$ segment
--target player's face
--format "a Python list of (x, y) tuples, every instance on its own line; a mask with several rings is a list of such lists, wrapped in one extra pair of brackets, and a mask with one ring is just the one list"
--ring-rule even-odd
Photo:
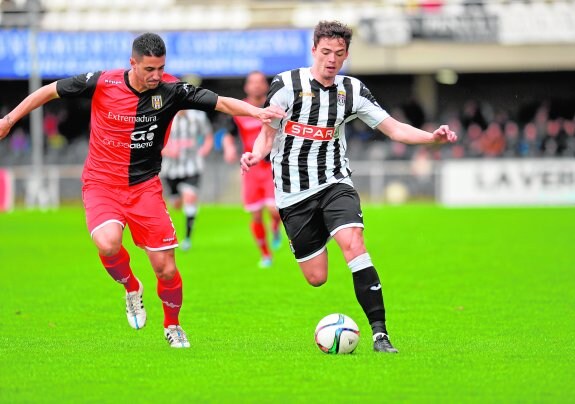
[(157, 88), (161, 81), (162, 76), (164, 72), (165, 62), (166, 57), (164, 56), (159, 57), (151, 56), (144, 56), (136, 58), (132, 57), (130, 61), (134, 75), (135, 83), (131, 83), (134, 88), (139, 91), (143, 91)]
[(324, 81), (332, 83), (335, 77), (341, 69), (344, 62), (348, 58), (348, 53), (345, 42), (343, 38), (329, 38), (323, 37), (318, 41), (317, 45), (312, 48), (312, 55), (314, 59), (313, 68), (314, 72)]
[(248, 97), (259, 98), (266, 97), (269, 87), (266, 77), (260, 73), (251, 73), (247, 78), (244, 87), (244, 91)]

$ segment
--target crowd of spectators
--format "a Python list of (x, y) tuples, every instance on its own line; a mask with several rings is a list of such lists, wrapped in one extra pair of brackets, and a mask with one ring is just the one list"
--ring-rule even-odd
[(463, 104), (459, 110), (447, 110), (438, 121), (420, 121), (422, 114), (412, 105), (396, 108), (390, 111), (393, 117), (431, 131), (441, 123), (447, 123), (459, 135), (459, 141), (452, 145), (445, 145), (440, 148), (416, 146), (407, 146), (403, 144), (389, 141), (383, 136), (376, 134), (356, 120), (348, 132), (349, 137), (366, 141), (383, 141), (388, 143), (385, 158), (389, 160), (408, 160), (420, 157), (423, 153), (436, 160), (448, 159), (501, 158), (575, 157), (575, 112), (555, 108), (552, 103), (547, 101), (524, 107), (520, 111), (494, 110), (489, 103), (483, 103), (470, 99)]

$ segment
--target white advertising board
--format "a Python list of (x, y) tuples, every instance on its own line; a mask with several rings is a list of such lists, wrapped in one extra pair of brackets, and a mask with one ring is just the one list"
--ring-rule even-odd
[(474, 205), (478, 206), (495, 205), (575, 205), (575, 159), (503, 159), (499, 160), (469, 160), (447, 161), (442, 164), (439, 179), (439, 198), (441, 203), (448, 206), (457, 206)]

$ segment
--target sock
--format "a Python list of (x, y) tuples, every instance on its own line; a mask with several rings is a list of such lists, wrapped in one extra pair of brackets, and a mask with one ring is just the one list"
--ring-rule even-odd
[(126, 249), (122, 246), (119, 252), (113, 256), (104, 256), (100, 255), (100, 259), (103, 265), (112, 278), (117, 282), (123, 284), (127, 292), (137, 291), (139, 288), (139, 284), (130, 267), (130, 257)]
[(192, 231), (195, 218), (195, 216), (187, 216), (186, 219), (186, 237), (188, 240), (191, 236), (191, 233)]
[(364, 253), (350, 261), (348, 265), (352, 272), (355, 292), (358, 301), (367, 317), (372, 329), (373, 334), (381, 332), (387, 334), (384, 303), (381, 285), (377, 272), (372, 263), (368, 253)]
[(169, 280), (158, 279), (157, 292), (159, 297), (162, 302), (164, 313), (164, 327), (166, 328), (170, 325), (179, 325), (179, 314), (183, 300), (182, 291), (182, 280), (179, 271), (176, 270), (175, 276)]
[(185, 205), (184, 207), (184, 211), (186, 218), (186, 238), (190, 239), (194, 223), (197, 213), (197, 209), (196, 205)]
[(251, 227), (252, 233), (263, 257), (269, 257), (271, 256), (269, 248), (267, 243), (266, 234), (265, 228), (262, 222), (251, 222)]

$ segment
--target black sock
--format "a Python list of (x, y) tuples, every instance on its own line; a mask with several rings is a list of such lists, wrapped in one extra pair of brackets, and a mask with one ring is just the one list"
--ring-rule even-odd
[(366, 315), (371, 326), (373, 334), (380, 332), (387, 334), (385, 315), (385, 309), (380, 281), (377, 273), (374, 267), (370, 266), (353, 273), (353, 280), (356, 297)]
[(194, 216), (187, 216), (186, 219), (186, 238), (190, 238), (194, 223), (195, 218), (195, 214)]

